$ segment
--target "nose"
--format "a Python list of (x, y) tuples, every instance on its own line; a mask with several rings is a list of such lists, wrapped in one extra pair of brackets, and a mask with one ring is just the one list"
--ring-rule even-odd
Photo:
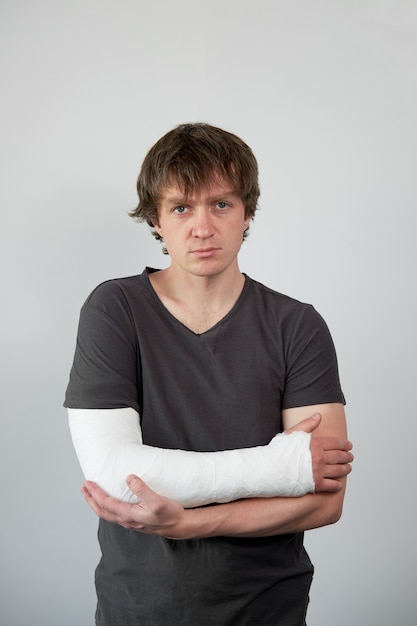
[(193, 219), (193, 236), (201, 238), (209, 238), (214, 234), (214, 230), (213, 219), (209, 211), (203, 208), (200, 210), (196, 210)]

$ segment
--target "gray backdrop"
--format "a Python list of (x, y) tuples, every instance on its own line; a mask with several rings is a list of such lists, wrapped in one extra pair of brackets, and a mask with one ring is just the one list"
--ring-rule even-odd
[(412, 626), (416, 616), (415, 476), (416, 286), (417, 2), (402, 0), (255, 0), (152, 0), (2, 0), (0, 5), (2, 236), (1, 455), (1, 623), (7, 626), (92, 626), (95, 601), (92, 575), (98, 556), (95, 519), (79, 493), (82, 477), (71, 446), (62, 401), (73, 352), (79, 308), (94, 285), (108, 278), (139, 273), (146, 264), (161, 267), (167, 263), (146, 227), (135, 224), (126, 214), (136, 203), (135, 182), (142, 159), (154, 140), (182, 121), (207, 121), (239, 133), (253, 148), (259, 160), (262, 188), (260, 210), (241, 255), (241, 269), (278, 290), (314, 304), (327, 320), (337, 345), (351, 436), (355, 443), (356, 463), (347, 494), (344, 517), (338, 525), (308, 533), (306, 542), (316, 567), (308, 626)]

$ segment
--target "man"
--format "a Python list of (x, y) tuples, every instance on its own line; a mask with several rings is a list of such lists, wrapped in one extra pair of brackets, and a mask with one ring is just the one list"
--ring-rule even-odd
[(146, 270), (142, 275), (103, 283), (90, 295), (82, 310), (76, 352), (66, 398), (74, 444), (87, 479), (82, 491), (91, 508), (100, 516), (99, 538), (103, 556), (95, 574), (98, 600), (96, 619), (99, 626), (130, 625), (304, 626), (313, 568), (303, 546), (303, 531), (335, 522), (341, 515), (346, 479), (353, 459), (348, 441), (335, 353), (327, 327), (313, 308), (268, 289), (240, 272), (237, 255), (255, 212), (259, 193), (256, 161), (249, 147), (235, 135), (206, 124), (184, 124), (164, 135), (146, 155), (138, 181), (139, 204), (132, 216), (148, 223), (172, 259), (167, 270)]

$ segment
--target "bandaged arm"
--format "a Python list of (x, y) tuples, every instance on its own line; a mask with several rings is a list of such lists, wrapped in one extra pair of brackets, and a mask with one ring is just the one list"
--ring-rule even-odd
[(275, 436), (268, 445), (215, 452), (198, 452), (175, 449), (164, 449), (143, 444), (138, 412), (131, 408), (113, 409), (70, 409), (68, 411), (72, 440), (85, 478), (95, 482), (110, 495), (126, 502), (135, 502), (136, 498), (128, 488), (125, 481), (129, 474), (137, 474), (157, 493), (179, 501), (185, 507), (194, 507), (206, 504), (227, 502), (244, 498), (284, 496), (297, 497), (314, 491), (314, 485), (310, 447), (310, 434), (300, 431), (287, 434), (282, 433)]

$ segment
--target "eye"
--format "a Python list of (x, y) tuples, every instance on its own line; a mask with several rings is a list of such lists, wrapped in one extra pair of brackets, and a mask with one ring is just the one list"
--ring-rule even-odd
[(219, 201), (216, 203), (216, 207), (220, 209), (224, 209), (228, 207), (228, 203), (227, 203), (223, 201)]
[(178, 214), (183, 214), (188, 210), (186, 206), (181, 205), (176, 207), (175, 207), (173, 211)]

